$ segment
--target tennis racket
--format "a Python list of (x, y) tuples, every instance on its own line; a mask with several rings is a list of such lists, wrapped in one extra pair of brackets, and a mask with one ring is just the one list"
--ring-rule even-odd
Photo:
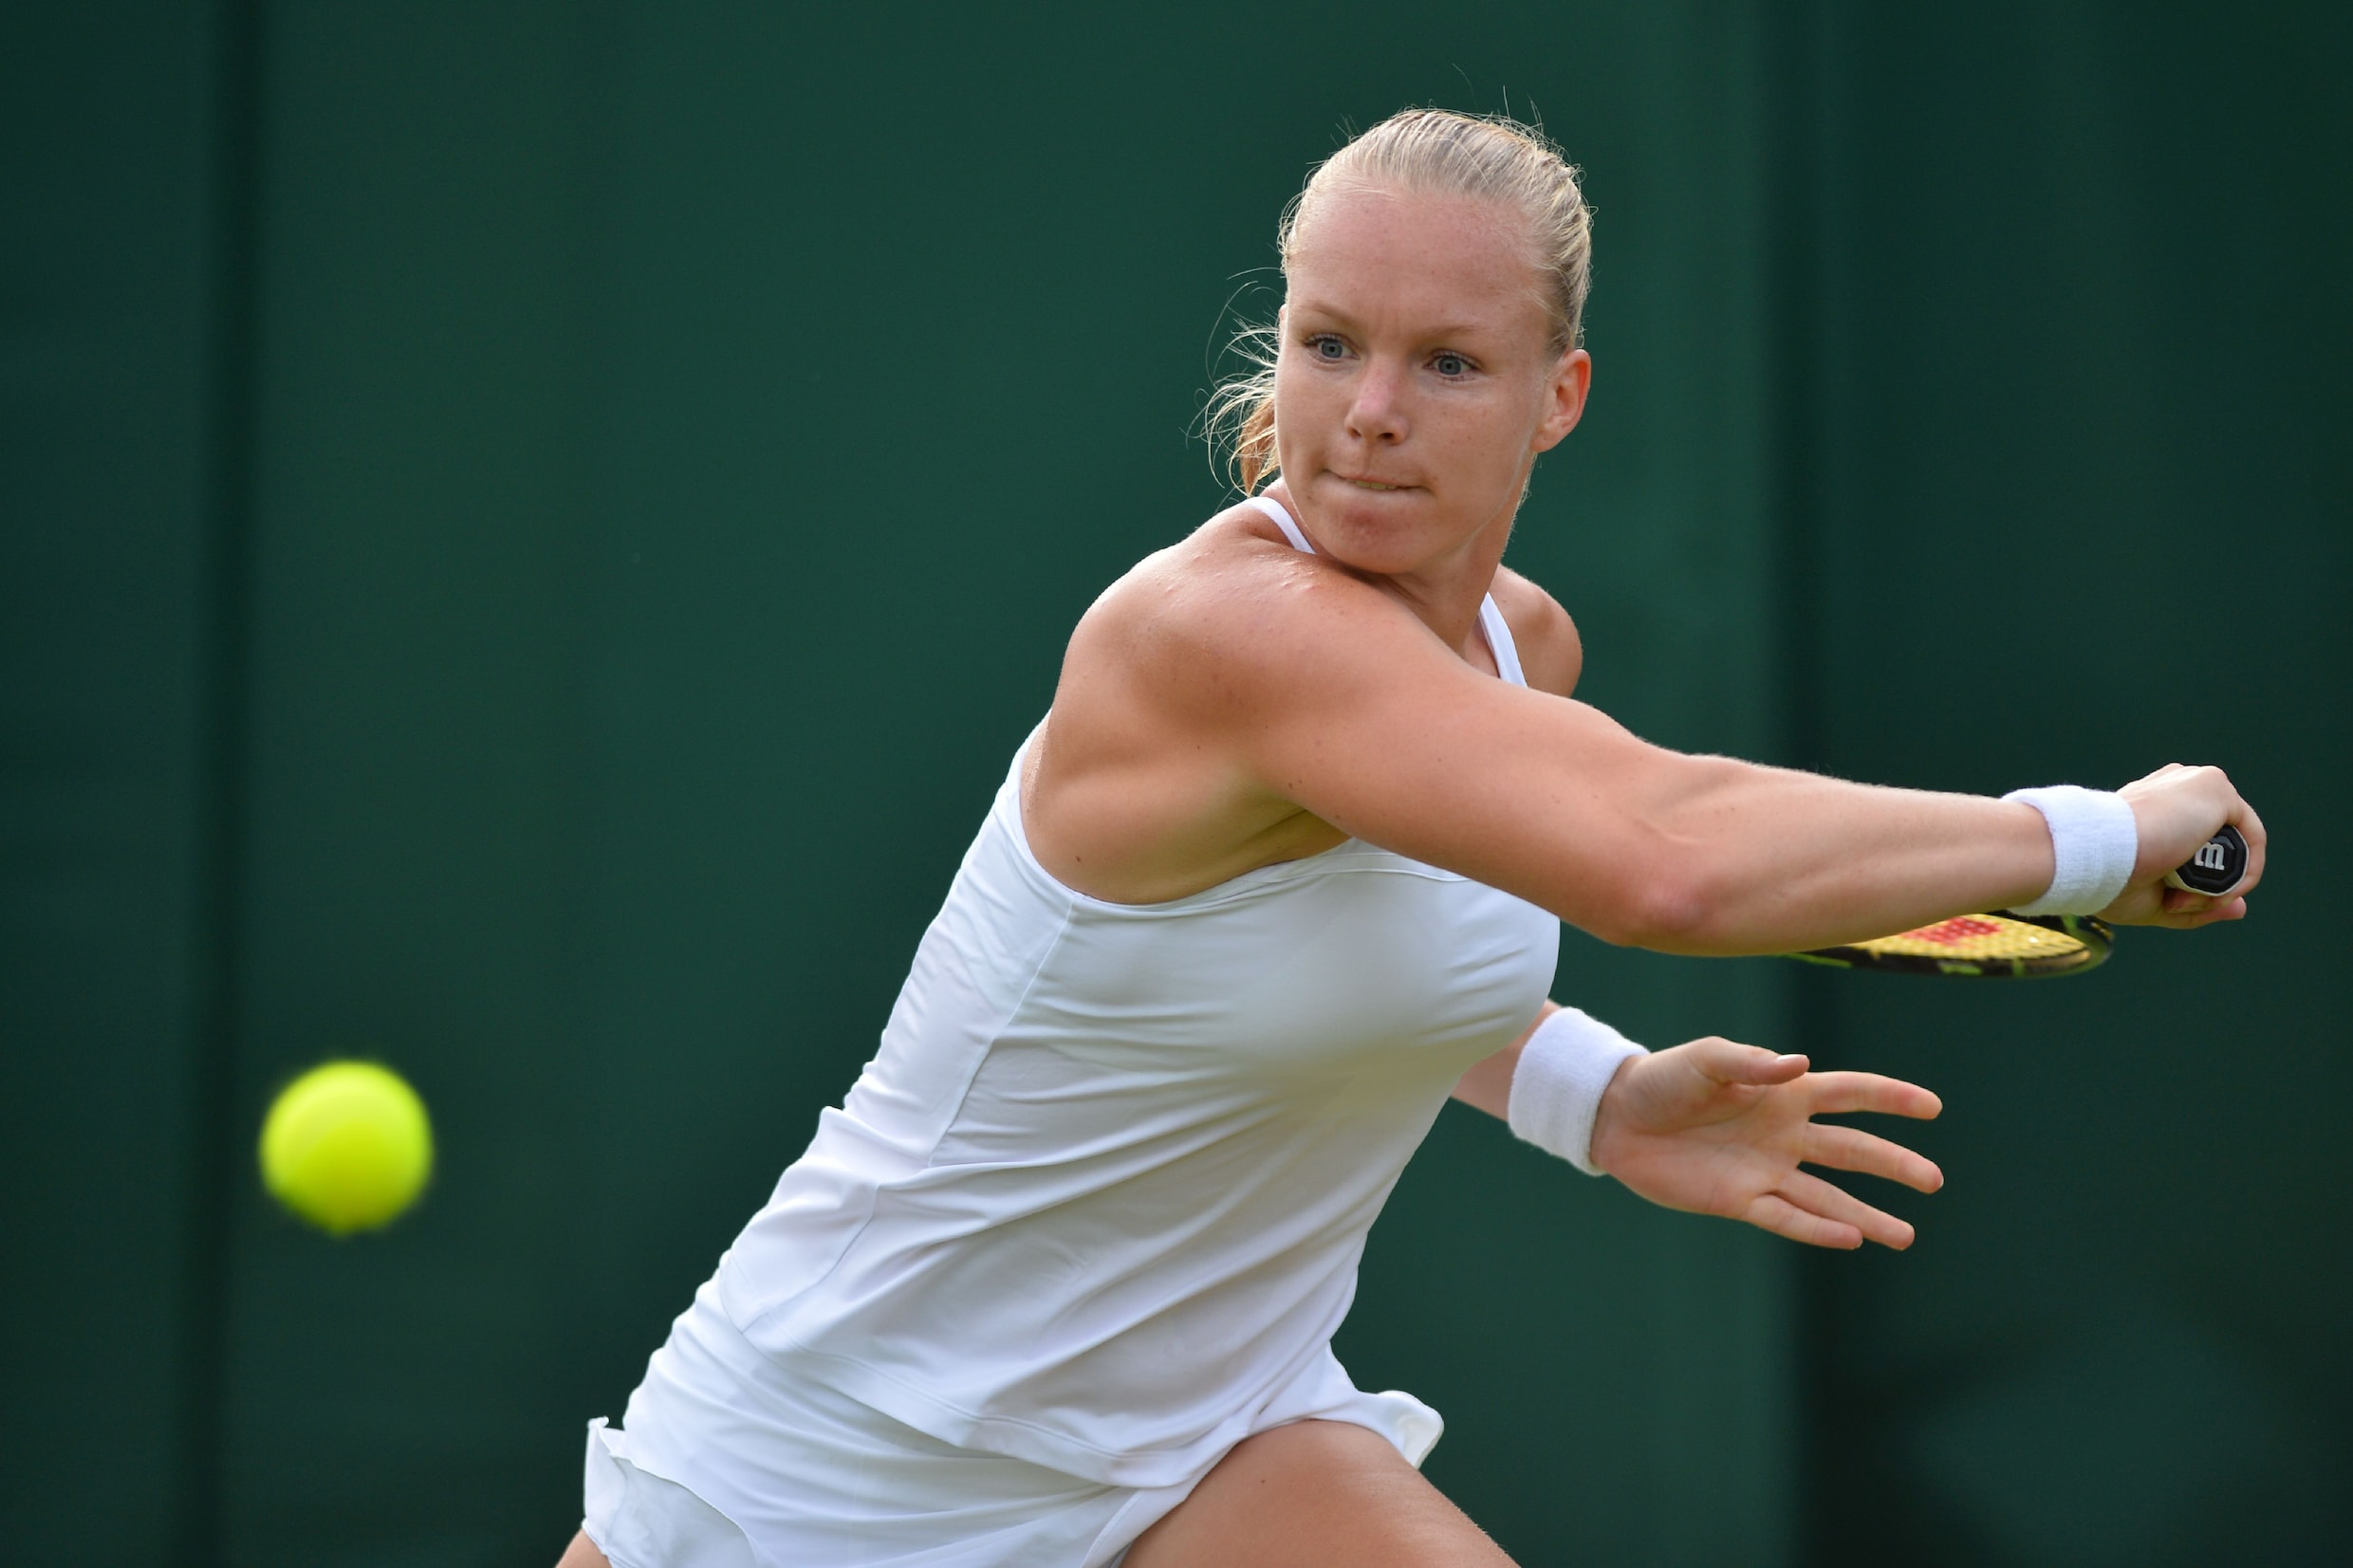
[[(2020, 915), (2007, 912), (1961, 915), (1890, 936), (1788, 955), (1804, 961), (1835, 968), (1970, 979), (2024, 979), (2082, 973), (2099, 966), (2110, 953), (2113, 938), (2109, 926), (2091, 915)], [(2165, 877), (2169, 886), (2215, 897), (2237, 887), (2247, 869), (2249, 848), (2237, 829), (2226, 825), (2188, 861)]]

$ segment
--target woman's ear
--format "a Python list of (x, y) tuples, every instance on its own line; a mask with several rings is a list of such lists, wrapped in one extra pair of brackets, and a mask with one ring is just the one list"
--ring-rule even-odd
[(1590, 387), (1592, 365), (1590, 355), (1581, 347), (1566, 350), (1552, 370), (1547, 388), (1548, 402), (1537, 431), (1533, 449), (1539, 452), (1548, 451), (1566, 437), (1581, 419)]

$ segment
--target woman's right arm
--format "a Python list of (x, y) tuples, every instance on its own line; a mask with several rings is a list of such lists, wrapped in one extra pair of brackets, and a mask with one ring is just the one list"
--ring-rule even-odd
[[(1156, 616), (1138, 654), (1155, 704), (1198, 745), (1228, 756), (1257, 786), (1367, 841), (1514, 893), (1608, 941), (1686, 954), (1725, 955), (1785, 951), (1866, 938), (1965, 912), (2029, 903), (2051, 883), (2054, 858), (2046, 821), (2031, 806), (1978, 797), (1879, 787), (1649, 745), (1585, 703), (1504, 684), (1470, 668), (1391, 598), (1335, 570), (1221, 579), (1224, 592), (1189, 594)], [(2262, 874), (2262, 825), (2217, 768), (2173, 768), (2128, 787), (2140, 845), (2133, 879), (2109, 913), (2126, 921), (2191, 927), (2243, 914), (2243, 898), (2216, 900), (2162, 889), (2159, 881), (2226, 821), (2240, 825), (2253, 850), (2247, 888)]]

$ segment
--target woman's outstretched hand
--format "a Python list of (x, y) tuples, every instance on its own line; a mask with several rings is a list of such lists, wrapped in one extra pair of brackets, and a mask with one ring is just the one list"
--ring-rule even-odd
[(1648, 1200), (1668, 1208), (1740, 1220), (1807, 1245), (1852, 1249), (1868, 1240), (1900, 1250), (1914, 1240), (1914, 1227), (1800, 1168), (1804, 1164), (1864, 1172), (1931, 1192), (1943, 1185), (1938, 1167), (1919, 1154), (1856, 1128), (1814, 1122), (1815, 1116), (1870, 1112), (1933, 1119), (1942, 1108), (1936, 1097), (1923, 1088), (1881, 1076), (1856, 1072), (1809, 1073), (1807, 1059), (1709, 1037), (1629, 1061), (1617, 1072), (1599, 1107), (1591, 1140), (1593, 1163)]

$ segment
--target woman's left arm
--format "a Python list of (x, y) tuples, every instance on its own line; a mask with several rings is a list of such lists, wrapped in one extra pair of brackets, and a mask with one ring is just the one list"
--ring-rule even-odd
[[(1547, 1149), (1607, 1173), (1650, 1201), (1668, 1208), (1738, 1220), (1808, 1245), (1851, 1249), (1869, 1240), (1900, 1250), (1913, 1241), (1914, 1227), (1803, 1169), (1806, 1165), (1871, 1173), (1930, 1193), (1943, 1185), (1941, 1171), (1927, 1158), (1874, 1134), (1812, 1118), (1861, 1111), (1933, 1119), (1942, 1109), (1936, 1096), (1918, 1086), (1870, 1073), (1811, 1073), (1807, 1060), (1712, 1037), (1662, 1051), (1626, 1057), (1617, 1067), (1592, 1114), (1587, 1150)], [(1456, 1084), (1454, 1097), (1510, 1122), (1513, 1082), (1531, 1037), (1561, 1008), (1550, 1003), (1515, 1043), (1473, 1066)]]
[(1530, 1038), (1547, 1018), (1562, 1010), (1559, 1004), (1547, 1000), (1531, 1024), (1510, 1045), (1475, 1064), (1461, 1077), (1452, 1093), (1452, 1098), (1508, 1122), (1510, 1086), (1520, 1056)]

